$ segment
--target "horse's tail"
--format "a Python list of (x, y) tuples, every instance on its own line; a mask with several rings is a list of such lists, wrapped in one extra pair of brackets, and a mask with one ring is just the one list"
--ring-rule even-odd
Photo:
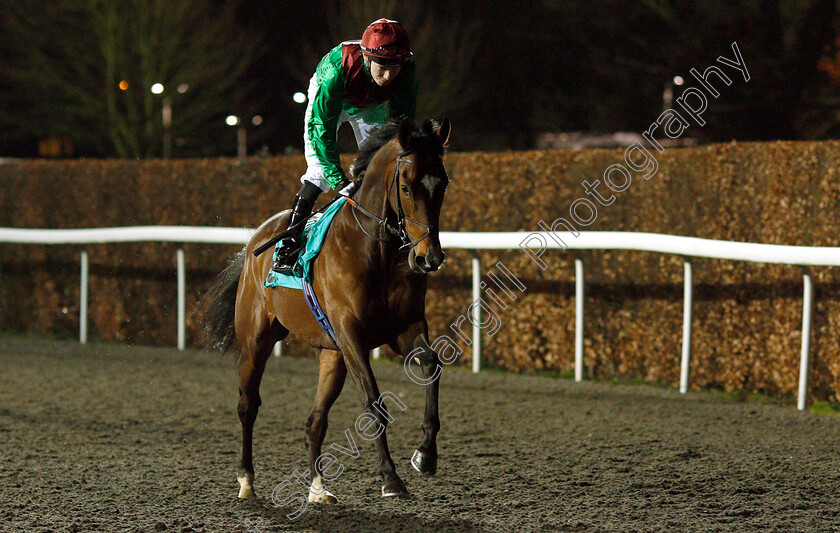
[(202, 340), (205, 347), (215, 349), (225, 353), (233, 348), (238, 356), (239, 349), (236, 341), (235, 324), (235, 307), (238, 283), (245, 264), (246, 252), (244, 248), (233, 256), (228, 265), (217, 277), (213, 285), (203, 297), (200, 307), (202, 311)]

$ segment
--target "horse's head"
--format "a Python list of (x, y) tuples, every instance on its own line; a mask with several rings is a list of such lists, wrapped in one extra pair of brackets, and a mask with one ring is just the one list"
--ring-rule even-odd
[(439, 238), (439, 219), (446, 189), (449, 181), (443, 162), (444, 150), (450, 134), (450, 122), (445, 118), (436, 128), (428, 121), (419, 132), (415, 130), (410, 120), (404, 119), (400, 125), (396, 141), (400, 150), (393, 162), (393, 176), (388, 184), (388, 199), (391, 208), (397, 216), (399, 228), (404, 231), (403, 240), (409, 249), (408, 264), (414, 272), (425, 273), (436, 271), (444, 261), (445, 254), (442, 250)]

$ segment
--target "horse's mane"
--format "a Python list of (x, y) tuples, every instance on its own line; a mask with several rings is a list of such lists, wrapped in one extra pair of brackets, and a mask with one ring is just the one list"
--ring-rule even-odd
[(399, 123), (392, 121), (388, 121), (374, 131), (361, 146), (358, 154), (351, 167), (351, 173), (353, 178), (357, 178), (361, 173), (367, 169), (371, 161), (380, 148), (395, 137), (399, 130)]
[[(351, 174), (354, 179), (359, 177), (361, 173), (367, 169), (371, 161), (380, 148), (396, 137), (399, 131), (400, 123), (395, 121), (388, 121), (374, 131), (362, 145), (360, 149), (359, 153), (351, 166)], [(431, 141), (431, 148), (439, 150), (441, 155), (443, 154), (445, 147), (441, 146), (437, 138), (434, 134), (434, 130), (438, 125), (434, 121), (428, 120), (423, 124), (422, 129), (417, 129), (416, 126), (412, 126), (413, 131), (411, 136), (416, 140), (425, 143), (428, 148)]]

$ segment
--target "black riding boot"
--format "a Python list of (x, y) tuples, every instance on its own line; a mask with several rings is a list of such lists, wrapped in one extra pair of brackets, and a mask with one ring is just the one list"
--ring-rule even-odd
[(296, 196), (287, 228), (291, 228), (297, 224), (298, 226), (290, 231), (288, 235), (281, 240), (276, 259), (271, 270), (282, 274), (292, 275), (300, 251), (301, 239), (305, 223), (300, 223), (309, 216), (313, 206), (322, 190), (306, 181)]

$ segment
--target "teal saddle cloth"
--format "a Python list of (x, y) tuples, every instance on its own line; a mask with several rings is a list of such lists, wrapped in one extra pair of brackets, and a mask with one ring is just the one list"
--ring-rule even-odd
[[(305, 227), (302, 239), (302, 249), (297, 261), (302, 267), (302, 277), (311, 285), (312, 279), (311, 268), (312, 262), (319, 253), (330, 225), (335, 216), (347, 200), (340, 198), (318, 217), (317, 215), (308, 221)], [(280, 286), (296, 289), (302, 289), (301, 277), (276, 273), (270, 270), (264, 284), (268, 288)], [(272, 259), (276, 259), (277, 251), (281, 247), (278, 241)]]

